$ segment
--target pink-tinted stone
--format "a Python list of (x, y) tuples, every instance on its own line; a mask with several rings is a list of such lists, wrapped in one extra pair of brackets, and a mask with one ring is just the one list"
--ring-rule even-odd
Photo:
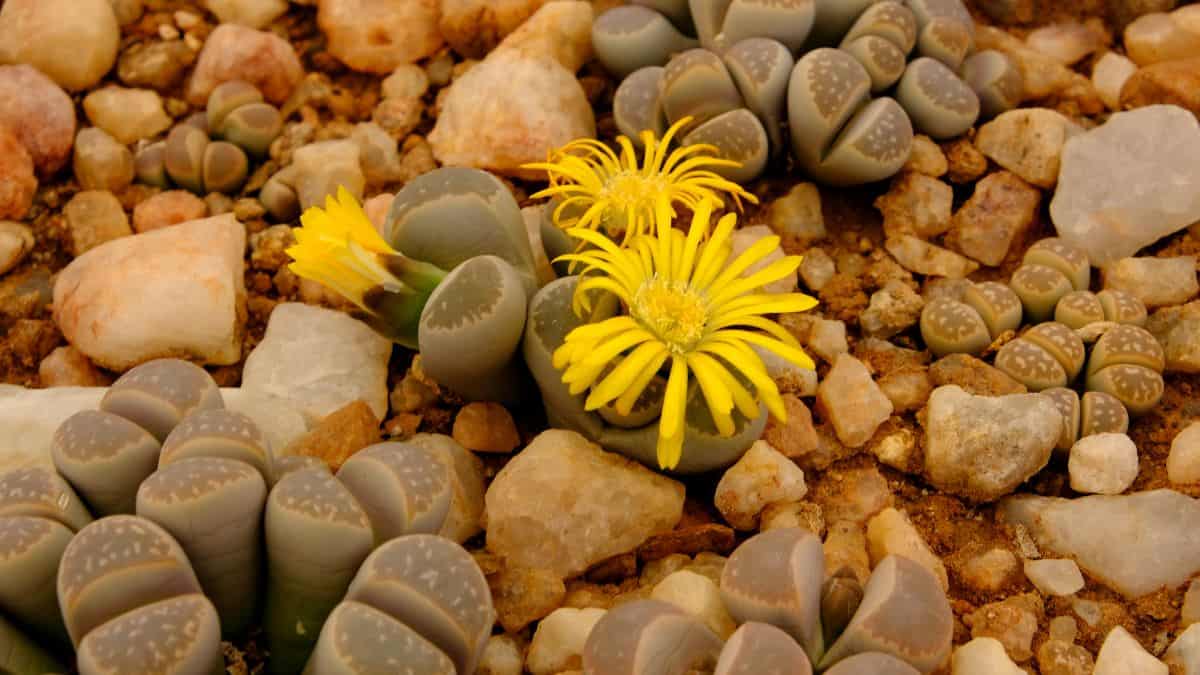
[(203, 200), (189, 192), (181, 190), (174, 190), (157, 194), (138, 204), (133, 210), (133, 226), (135, 231), (141, 233), (203, 218), (207, 215), (207, 206)]
[(432, 55), (444, 44), (438, 25), (440, 0), (411, 0), (384, 2), (377, 0), (319, 0), (318, 5), (318, 24), (328, 40), (329, 52), (352, 69), (384, 75), (390, 73), (401, 65), (414, 62)]
[(304, 76), (304, 70), (290, 43), (272, 33), (233, 24), (222, 24), (215, 29), (206, 41), (187, 89), (187, 99), (195, 105), (203, 105), (211, 91), (224, 82), (243, 79), (259, 88), (266, 99), (274, 103), (284, 103)]
[(34, 173), (34, 165), (32, 159), (22, 143), (8, 128), (0, 124), (0, 219), (22, 219), (30, 208), (38, 183)]
[(7, 65), (0, 68), (0, 124), (8, 127), (27, 149), (40, 176), (45, 177), (52, 174), (62, 167), (70, 156), (76, 129), (75, 107), (69, 96), (53, 81), (29, 65)]

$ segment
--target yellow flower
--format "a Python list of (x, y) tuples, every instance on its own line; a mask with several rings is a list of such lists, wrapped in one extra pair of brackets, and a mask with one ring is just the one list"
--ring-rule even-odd
[[(753, 346), (764, 348), (799, 366), (811, 369), (815, 366), (790, 333), (763, 315), (808, 310), (816, 305), (816, 300), (800, 293), (772, 294), (761, 292), (761, 287), (789, 275), (799, 267), (799, 256), (788, 256), (747, 275), (747, 270), (779, 248), (779, 237), (763, 238), (732, 261), (730, 238), (737, 221), (733, 214), (721, 218), (708, 240), (714, 202), (706, 198), (697, 205), (688, 235), (673, 228), (670, 207), (660, 202), (655, 213), (656, 234), (639, 236), (623, 249), (603, 234), (577, 227), (568, 233), (594, 247), (563, 258), (586, 266), (577, 288), (575, 312), (591, 312), (593, 293), (610, 292), (627, 308), (627, 313), (573, 329), (553, 357), (573, 395), (590, 389), (585, 408), (595, 410), (614, 402), (618, 412), (627, 415), (650, 381), (665, 367), (668, 371), (657, 450), (659, 464), (667, 470), (678, 466), (682, 452), (689, 381), (694, 376), (719, 432), (727, 437), (735, 433), (734, 408), (750, 419), (758, 417), (760, 399), (777, 419), (787, 418), (782, 397)], [(609, 373), (608, 365), (621, 358)], [(741, 381), (750, 383), (754, 394)]]
[(623, 135), (617, 138), (620, 154), (595, 139), (575, 140), (550, 155), (548, 162), (529, 164), (523, 168), (546, 170), (551, 186), (532, 197), (559, 197), (560, 201), (553, 214), (553, 221), (562, 229), (576, 228), (602, 230), (610, 237), (624, 232), (623, 243), (652, 230), (655, 214), (663, 205), (672, 210), (677, 203), (693, 209), (704, 199), (712, 199), (718, 208), (724, 207), (718, 192), (728, 192), (740, 208), (742, 198), (757, 204), (757, 198), (735, 183), (721, 177), (711, 169), (740, 166), (737, 162), (716, 157), (716, 147), (704, 144), (694, 144), (669, 152), (671, 141), (692, 119), (684, 118), (671, 127), (659, 141), (651, 131), (643, 131), (640, 137), (645, 150), (641, 162), (631, 140)]

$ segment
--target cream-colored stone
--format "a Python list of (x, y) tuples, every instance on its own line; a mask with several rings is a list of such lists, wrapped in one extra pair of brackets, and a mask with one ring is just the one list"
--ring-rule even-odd
[(0, 64), (24, 63), (34, 67), (68, 90), (76, 91), (88, 88), (100, 81), (116, 62), (121, 29), (109, 0), (8, 0), (0, 10)]
[(873, 567), (889, 555), (900, 555), (918, 563), (930, 570), (936, 576), (944, 591), (948, 588), (948, 576), (943, 562), (930, 548), (909, 520), (905, 514), (894, 508), (887, 508), (869, 520), (867, 527), (867, 535), (868, 547)]

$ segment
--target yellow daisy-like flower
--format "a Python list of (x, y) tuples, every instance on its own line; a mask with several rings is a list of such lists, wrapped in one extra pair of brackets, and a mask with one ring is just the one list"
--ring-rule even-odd
[(553, 214), (553, 220), (560, 228), (601, 230), (611, 237), (623, 232), (623, 243), (652, 230), (655, 214), (663, 205), (672, 210), (677, 203), (693, 209), (704, 199), (712, 199), (718, 208), (724, 205), (718, 193), (729, 193), (740, 208), (742, 198), (756, 204), (758, 199), (739, 185), (720, 176), (713, 169), (740, 166), (737, 162), (716, 157), (717, 147), (705, 144), (694, 144), (670, 151), (671, 140), (693, 120), (686, 117), (671, 127), (659, 141), (651, 131), (643, 131), (640, 136), (644, 148), (641, 162), (630, 138), (623, 136), (617, 138), (620, 154), (595, 139), (579, 139), (552, 153), (547, 162), (524, 165), (526, 169), (546, 170), (551, 185), (532, 198), (559, 197), (560, 201)]
[[(801, 293), (773, 294), (761, 292), (761, 288), (796, 271), (801, 257), (791, 255), (748, 274), (748, 269), (779, 248), (779, 237), (765, 237), (731, 261), (731, 239), (737, 218), (732, 214), (722, 217), (709, 238), (714, 201), (708, 198), (697, 204), (688, 234), (673, 228), (670, 208), (660, 201), (655, 214), (656, 234), (637, 237), (624, 249), (604, 235), (585, 228), (574, 228), (568, 233), (594, 247), (563, 258), (586, 266), (576, 291), (576, 312), (591, 311), (591, 296), (599, 291), (613, 294), (627, 307), (629, 313), (575, 328), (552, 357), (574, 395), (590, 390), (585, 406), (592, 411), (614, 402), (618, 413), (627, 414), (647, 386), (665, 367), (668, 371), (657, 450), (659, 465), (666, 470), (677, 466), (682, 455), (689, 379), (694, 376), (719, 432), (727, 437), (735, 433), (734, 408), (750, 419), (759, 415), (758, 401), (764, 402), (772, 415), (781, 420), (787, 418), (782, 397), (753, 346), (762, 347), (799, 366), (811, 369), (815, 366), (790, 333), (763, 315), (805, 311), (817, 305), (816, 300)], [(744, 386), (738, 375), (753, 386), (754, 393)], [(609, 365), (620, 358), (619, 363), (606, 374)]]

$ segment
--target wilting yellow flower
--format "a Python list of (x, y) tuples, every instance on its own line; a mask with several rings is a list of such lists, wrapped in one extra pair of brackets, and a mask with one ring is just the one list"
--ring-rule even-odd
[(285, 251), (294, 260), (288, 268), (300, 277), (316, 281), (333, 290), (359, 307), (377, 330), (407, 346), (415, 346), (416, 322), (428, 296), (446, 274), (435, 266), (405, 257), (386, 242), (369, 220), (358, 201), (343, 187), (339, 187), (337, 198), (327, 195), (325, 208), (312, 207), (301, 215), (302, 227), (292, 229), (297, 243)]
[[(721, 218), (708, 241), (714, 202), (708, 198), (697, 204), (688, 235), (673, 228), (669, 206), (660, 202), (655, 213), (656, 234), (635, 237), (627, 248), (621, 248), (608, 237), (585, 228), (574, 228), (568, 233), (594, 247), (563, 258), (585, 265), (575, 296), (577, 313), (591, 311), (593, 293), (608, 292), (619, 298), (629, 313), (575, 328), (552, 357), (574, 395), (592, 388), (584, 405), (592, 411), (614, 402), (618, 413), (628, 414), (649, 383), (665, 366), (668, 370), (657, 450), (659, 464), (667, 470), (677, 466), (682, 456), (689, 378), (696, 380), (719, 432), (727, 437), (735, 433), (734, 408), (750, 419), (758, 416), (760, 399), (777, 419), (787, 418), (782, 397), (753, 346), (762, 347), (799, 366), (811, 369), (815, 366), (790, 333), (763, 315), (809, 310), (817, 300), (799, 293), (775, 294), (761, 292), (761, 287), (791, 274), (799, 267), (800, 257), (790, 255), (748, 275), (747, 270), (779, 248), (779, 237), (765, 237), (733, 260), (730, 239), (737, 220), (733, 214)], [(753, 394), (741, 383), (738, 374), (754, 388)], [(605, 375), (607, 368), (620, 357), (620, 362)]]
[(693, 209), (704, 199), (712, 199), (718, 208), (724, 205), (718, 193), (727, 192), (740, 207), (742, 198), (756, 204), (758, 199), (737, 184), (721, 177), (712, 169), (740, 166), (737, 162), (716, 157), (717, 148), (706, 144), (693, 144), (669, 152), (672, 139), (693, 120), (685, 118), (673, 125), (659, 141), (650, 130), (640, 135), (644, 149), (641, 163), (631, 140), (623, 135), (617, 138), (620, 154), (597, 140), (578, 139), (551, 154), (547, 162), (528, 164), (523, 168), (546, 170), (549, 176), (550, 186), (532, 197), (559, 197), (560, 201), (553, 214), (553, 221), (561, 228), (601, 230), (611, 237), (624, 232), (623, 243), (652, 230), (656, 211), (665, 206), (672, 210), (677, 203)]

